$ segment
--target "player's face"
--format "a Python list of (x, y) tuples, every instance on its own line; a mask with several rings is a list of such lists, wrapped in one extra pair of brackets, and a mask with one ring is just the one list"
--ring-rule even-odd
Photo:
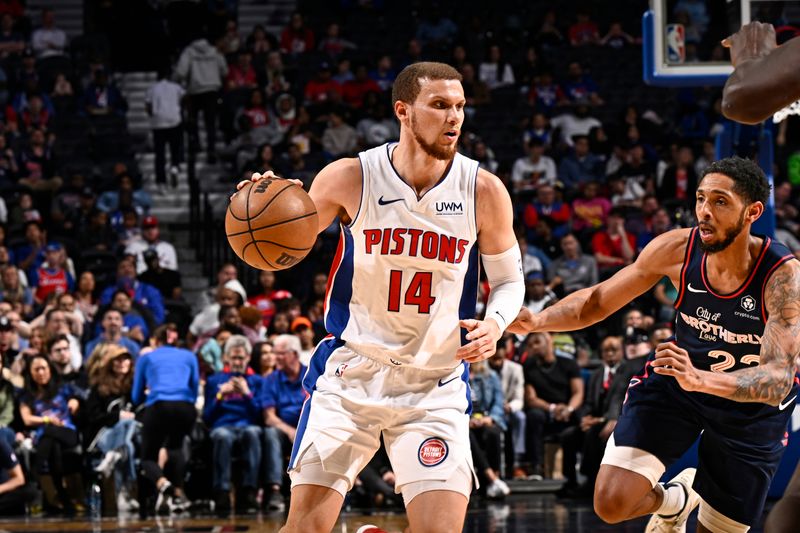
[(698, 187), (696, 194), (696, 214), (701, 238), (700, 247), (705, 253), (716, 253), (725, 250), (737, 237), (744, 230), (747, 207), (739, 196), (733, 192), (734, 181), (725, 175), (713, 173), (704, 177)]
[(415, 139), (422, 149), (430, 156), (436, 159), (448, 161), (454, 157), (464, 118), (464, 111), (465, 99), (462, 84), (457, 80), (431, 80), (421, 82), (421, 88), (416, 100), (412, 105), (408, 106), (408, 124)]

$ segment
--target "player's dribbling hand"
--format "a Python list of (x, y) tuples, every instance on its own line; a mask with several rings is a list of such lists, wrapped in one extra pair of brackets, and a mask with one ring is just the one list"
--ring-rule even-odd
[[(238, 191), (246, 185), (251, 182), (256, 182), (261, 179), (268, 178), (284, 179), (274, 173), (274, 172), (270, 170), (263, 173), (253, 173), (249, 180), (242, 180), (237, 184), (236, 189)], [(289, 181), (303, 188), (303, 181), (296, 179), (289, 179)], [(233, 193), (230, 198), (232, 200), (236, 193)]]
[(496, 344), (502, 334), (498, 325), (494, 320), (486, 320), (482, 321), (473, 319), (459, 320), (459, 326), (467, 330), (466, 339), (471, 342), (459, 348), (456, 353), (456, 358), (472, 363), (487, 359), (493, 355), (496, 349)]
[(689, 391), (695, 391), (700, 390), (702, 383), (702, 379), (700, 373), (692, 364), (688, 352), (672, 342), (663, 342), (656, 347), (655, 354), (655, 359), (652, 363), (653, 370), (658, 374), (672, 376), (677, 380), (682, 389)]
[(515, 319), (506, 329), (507, 332), (518, 334), (527, 334), (536, 330), (535, 329), (536, 315), (527, 308), (523, 306)]
[(752, 21), (744, 26), (737, 32), (722, 41), (722, 45), (730, 49), (731, 62), (734, 67), (740, 62), (760, 57), (769, 54), (773, 49), (777, 48), (777, 44), (775, 30), (771, 24)]

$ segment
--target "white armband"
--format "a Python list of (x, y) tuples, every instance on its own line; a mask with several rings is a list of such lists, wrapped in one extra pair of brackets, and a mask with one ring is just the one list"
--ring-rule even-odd
[(490, 288), (490, 292), (486, 309), (485, 318), (491, 318), (500, 326), (501, 333), (516, 318), (524, 301), (525, 289), (520, 248), (515, 243), (513, 247), (499, 254), (493, 255), (487, 255), (481, 254), (483, 265)]

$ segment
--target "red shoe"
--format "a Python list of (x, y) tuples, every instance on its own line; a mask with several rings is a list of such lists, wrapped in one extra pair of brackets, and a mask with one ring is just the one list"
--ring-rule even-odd
[(357, 530), (356, 533), (388, 533), (388, 532), (374, 525), (364, 525)]

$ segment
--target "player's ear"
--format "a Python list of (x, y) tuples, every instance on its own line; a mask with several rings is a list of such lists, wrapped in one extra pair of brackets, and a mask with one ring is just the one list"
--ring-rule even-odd
[(747, 211), (746, 216), (751, 224), (755, 222), (763, 213), (765, 208), (763, 202), (757, 201), (750, 204), (746, 209)]
[(398, 99), (394, 104), (394, 111), (396, 116), (401, 123), (405, 123), (409, 118), (409, 106), (404, 102)]

